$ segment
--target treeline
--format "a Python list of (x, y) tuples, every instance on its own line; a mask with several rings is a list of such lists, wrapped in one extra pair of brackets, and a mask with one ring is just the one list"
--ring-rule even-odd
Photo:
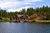
[(27, 8), (27, 10), (24, 9), (20, 10), (20, 12), (15, 11), (17, 12), (7, 12), (6, 10), (0, 9), (0, 18), (6, 18), (15, 19), (16, 18), (16, 14), (22, 14), (30, 16), (34, 14), (45, 16), (48, 18), (46, 19), (50, 19), (50, 7), (46, 6), (43, 6), (43, 7), (31, 8)]

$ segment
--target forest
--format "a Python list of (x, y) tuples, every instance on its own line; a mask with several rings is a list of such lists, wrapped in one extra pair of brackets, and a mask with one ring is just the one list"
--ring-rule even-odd
[(30, 7), (32, 8), (27, 8), (27, 10), (24, 9), (20, 10), (20, 12), (15, 11), (17, 12), (7, 12), (7, 10), (0, 9), (0, 22), (2, 20), (7, 21), (12, 20), (16, 20), (16, 14), (22, 14), (30, 16), (34, 14), (43, 15), (41, 16), (46, 16), (48, 21), (49, 19), (50, 21), (50, 7), (46, 6), (44, 6), (35, 8)]

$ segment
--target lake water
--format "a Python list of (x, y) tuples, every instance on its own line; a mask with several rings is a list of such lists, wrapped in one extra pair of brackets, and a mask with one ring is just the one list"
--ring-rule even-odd
[(0, 33), (50, 33), (50, 24), (46, 24), (38, 23), (14, 23), (4, 22), (0, 22)]

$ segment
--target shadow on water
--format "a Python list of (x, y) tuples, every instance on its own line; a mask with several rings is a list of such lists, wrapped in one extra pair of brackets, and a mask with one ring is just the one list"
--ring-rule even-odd
[[(43, 24), (50, 24), (50, 22), (26, 22), (20, 21), (22, 22), (18, 22), (14, 21), (16, 22), (8, 22), (11, 23), (30, 23), (34, 24), (32, 23)], [(0, 23), (2, 23), (1, 21)]]

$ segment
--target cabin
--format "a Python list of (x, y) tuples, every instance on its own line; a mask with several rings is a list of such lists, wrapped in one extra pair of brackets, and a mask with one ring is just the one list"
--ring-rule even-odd
[(28, 19), (28, 15), (18, 14), (17, 13), (17, 17), (16, 20), (23, 21)]

